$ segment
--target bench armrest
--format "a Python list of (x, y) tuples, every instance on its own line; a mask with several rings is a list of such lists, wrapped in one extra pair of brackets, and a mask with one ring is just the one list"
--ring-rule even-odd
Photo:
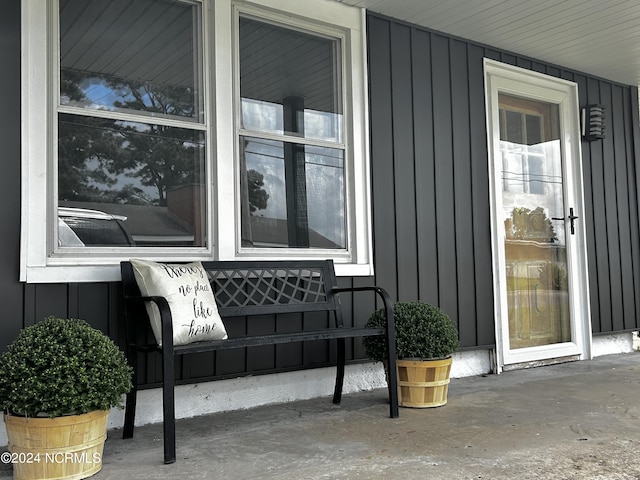
[(385, 311), (385, 316), (386, 318), (388, 347), (389, 356), (394, 358), (396, 357), (395, 334), (394, 319), (393, 306), (393, 302), (388, 292), (384, 288), (377, 286), (362, 286), (360, 287), (334, 287), (328, 292), (329, 296), (333, 296), (340, 293), (350, 292), (373, 291), (381, 297)]
[(173, 355), (173, 337), (172, 316), (168, 301), (162, 296), (124, 296), (125, 303), (126, 302), (141, 304), (146, 304), (149, 302), (155, 303), (158, 308), (161, 320), (161, 325), (162, 345), (165, 350), (168, 348), (169, 353)]

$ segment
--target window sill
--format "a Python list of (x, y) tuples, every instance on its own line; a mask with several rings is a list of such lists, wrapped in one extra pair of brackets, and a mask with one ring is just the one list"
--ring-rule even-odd
[[(100, 282), (119, 282), (121, 277), (119, 264), (110, 264), (106, 265), (63, 265), (40, 267), (28, 267), (25, 271), (21, 272), (21, 276), (20, 280), (27, 283), (77, 283)], [(344, 264), (336, 263), (335, 268), (336, 276), (340, 277), (357, 276), (369, 276), (373, 275), (373, 266), (368, 264)]]

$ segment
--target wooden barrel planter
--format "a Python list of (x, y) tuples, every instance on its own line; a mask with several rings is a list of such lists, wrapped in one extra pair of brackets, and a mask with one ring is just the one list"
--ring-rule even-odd
[(106, 427), (109, 410), (105, 411), (95, 411), (80, 415), (73, 415), (51, 418), (29, 418), (11, 415), (4, 416), (8, 439), (8, 449), (12, 456), (14, 480), (46, 480), (61, 479), (74, 480), (88, 478), (101, 470), (103, 449), (106, 436)]
[(446, 404), (452, 361), (452, 356), (443, 359), (429, 360), (397, 360), (399, 403), (402, 407), (423, 408), (438, 407)]

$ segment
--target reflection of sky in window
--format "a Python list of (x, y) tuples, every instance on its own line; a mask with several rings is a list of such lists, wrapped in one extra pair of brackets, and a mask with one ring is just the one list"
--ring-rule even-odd
[[(315, 231), (339, 245), (345, 245), (345, 235), (344, 154), (343, 150), (305, 145), (307, 216), (309, 228)], [(285, 174), (283, 142), (252, 138), (246, 145), (245, 155), (246, 169), (257, 171), (263, 175), (264, 184), (263, 188), (269, 196), (265, 210), (256, 210), (253, 215), (283, 220), (287, 218)], [(284, 105), (271, 102), (246, 98), (242, 98), (241, 105), (242, 127), (247, 130), (283, 135), (293, 133), (284, 131)], [(304, 109), (304, 137), (338, 143), (342, 143), (342, 115), (328, 112)]]
[(158, 192), (155, 187), (142, 185), (135, 175), (142, 167), (138, 169), (127, 169), (121, 173), (116, 175), (109, 173), (106, 169), (102, 168), (99, 161), (94, 158), (90, 158), (85, 161), (86, 168), (91, 171), (100, 171), (116, 183), (106, 185), (104, 183), (91, 180), (87, 182), (89, 186), (93, 186), (105, 192), (119, 190), (128, 185), (130, 185), (143, 191), (142, 195), (131, 192), (128, 195), (134, 196), (137, 201), (143, 203), (153, 203), (159, 200), (158, 196)]
[(264, 176), (264, 184), (263, 188), (269, 196), (266, 209), (262, 210), (257, 210), (253, 215), (271, 218), (282, 219), (286, 219), (286, 207), (285, 176), (282, 143), (273, 141), (253, 139), (247, 143), (245, 154), (246, 166), (247, 171), (254, 170), (260, 173)]
[[(108, 87), (105, 80), (99, 77), (89, 77), (83, 79), (78, 85), (86, 98), (81, 101), (73, 101), (61, 91), (61, 103), (64, 105), (74, 105), (89, 108), (114, 111), (116, 110), (115, 103), (120, 102), (122, 103), (135, 100), (134, 96), (130, 92), (126, 92)], [(150, 105), (149, 96), (145, 94), (144, 98), (146, 103)]]
[[(192, 117), (194, 113), (193, 99), (187, 100), (172, 96), (164, 86), (146, 82), (137, 88), (136, 92), (138, 96), (134, 95), (128, 80), (98, 75), (88, 72), (83, 72), (83, 78), (76, 83), (83, 95), (82, 100), (72, 100), (68, 94), (62, 89), (60, 99), (61, 104), (96, 110), (123, 111), (131, 108), (138, 113), (143, 111), (145, 113), (174, 115), (185, 118)], [(183, 87), (180, 92), (187, 98), (192, 89)], [(110, 78), (122, 88), (116, 88), (109, 85)], [(143, 106), (132, 103), (142, 101)], [(116, 102), (122, 106), (115, 106)]]
[[(345, 245), (344, 165), (343, 151), (336, 149), (317, 147), (306, 145), (305, 149), (306, 183), (308, 208), (307, 212), (309, 227), (339, 245)], [(283, 143), (279, 142), (253, 138), (248, 141), (245, 152), (246, 169), (259, 171), (264, 177), (264, 189), (269, 196), (266, 209), (255, 211), (254, 215), (268, 218), (287, 219), (286, 204), (286, 193)]]
[[(285, 133), (283, 122), (283, 105), (275, 103), (252, 99), (242, 98), (241, 106), (242, 110), (242, 127), (248, 130), (281, 134)], [(304, 137), (336, 142), (342, 142), (342, 115), (328, 112), (304, 109)]]
[(314, 147), (307, 147), (306, 161), (308, 212), (309, 227), (340, 245), (345, 245), (344, 184), (343, 151), (335, 149)]
[(259, 131), (278, 133), (282, 134), (284, 129), (282, 121), (283, 119), (283, 109), (282, 105), (262, 101), (242, 98), (242, 121), (244, 129)]
[[(108, 87), (100, 79), (94, 78), (85, 80), (81, 83), (81, 87), (85, 95), (89, 100), (90, 103), (96, 106), (103, 106), (107, 107), (111, 110), (115, 109), (114, 104), (118, 102), (122, 103), (135, 100), (134, 96), (129, 92), (124, 92), (121, 90), (114, 90)], [(148, 95), (146, 99), (148, 102)]]
[(305, 130), (305, 137), (309, 138), (325, 140), (342, 143), (342, 115), (328, 112), (324, 112), (312, 110), (305, 110), (304, 118)]

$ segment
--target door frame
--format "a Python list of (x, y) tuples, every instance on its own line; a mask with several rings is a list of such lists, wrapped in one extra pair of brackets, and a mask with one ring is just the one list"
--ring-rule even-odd
[[(562, 358), (590, 359), (592, 342), (587, 260), (580, 126), (578, 99), (578, 87), (576, 83), (484, 58), (486, 120), (489, 154), (488, 159), (491, 220), (492, 265), (493, 269), (496, 347), (494, 371), (501, 372), (506, 366), (521, 365), (534, 365)], [(547, 102), (557, 103), (559, 108), (563, 162), (563, 174), (565, 209), (572, 205), (579, 218), (575, 235), (567, 235), (568, 276), (570, 296), (571, 341), (562, 343), (517, 349), (511, 349), (509, 345), (504, 222), (498, 219), (498, 212), (502, 212), (502, 197), (499, 190), (501, 172), (500, 139), (498, 117), (498, 96), (499, 92)]]

